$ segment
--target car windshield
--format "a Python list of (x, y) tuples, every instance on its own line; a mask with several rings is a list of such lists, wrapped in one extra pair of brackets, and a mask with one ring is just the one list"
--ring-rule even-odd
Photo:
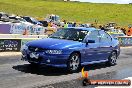
[(89, 32), (87, 30), (77, 29), (58, 29), (60, 30), (48, 37), (51, 38), (64, 39), (68, 40), (79, 41), (79, 42), (83, 41), (83, 40), (87, 34)]

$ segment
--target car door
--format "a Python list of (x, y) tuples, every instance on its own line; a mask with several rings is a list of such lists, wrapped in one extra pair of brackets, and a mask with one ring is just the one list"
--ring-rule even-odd
[(86, 40), (93, 40), (96, 42), (94, 43), (88, 43), (88, 44), (85, 48), (85, 62), (92, 62), (97, 60), (98, 57), (98, 59), (101, 57), (98, 56), (99, 48), (99, 32), (97, 30), (93, 31), (89, 32), (90, 33), (86, 36)]
[(103, 61), (104, 60), (107, 59), (112, 51), (112, 39), (110, 35), (102, 30), (100, 32), (99, 30), (100, 38), (100, 55), (99, 55)]

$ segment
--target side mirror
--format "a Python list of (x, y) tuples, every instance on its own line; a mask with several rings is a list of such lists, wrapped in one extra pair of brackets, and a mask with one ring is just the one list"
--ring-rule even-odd
[(89, 43), (95, 43), (95, 40), (87, 40), (86, 43), (87, 46)]

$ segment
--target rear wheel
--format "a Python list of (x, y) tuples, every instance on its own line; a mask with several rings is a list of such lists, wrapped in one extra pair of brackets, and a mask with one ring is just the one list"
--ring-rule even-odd
[(79, 70), (80, 66), (80, 55), (77, 53), (72, 53), (69, 58), (67, 65), (69, 71), (71, 72), (75, 72)]
[(116, 65), (117, 55), (117, 54), (114, 50), (109, 57), (108, 60), (108, 65)]

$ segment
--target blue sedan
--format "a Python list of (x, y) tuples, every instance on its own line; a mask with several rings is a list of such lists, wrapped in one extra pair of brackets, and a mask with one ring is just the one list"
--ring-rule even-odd
[(110, 65), (115, 65), (116, 63), (116, 61), (120, 53), (120, 48), (118, 40), (116, 40), (111, 36), (107, 33), (102, 30), (97, 29), (93, 28), (83, 28), (79, 27), (81, 28), (67, 28), (59, 29), (58, 31), (47, 38), (38, 40), (31, 41), (22, 46), (21, 53), (22, 51), (22, 59), (25, 60), (34, 65), (38, 65), (42, 64), (55, 67), (66, 67), (69, 71), (74, 72), (78, 70), (80, 66), (85, 65), (97, 63), (105, 62)]

